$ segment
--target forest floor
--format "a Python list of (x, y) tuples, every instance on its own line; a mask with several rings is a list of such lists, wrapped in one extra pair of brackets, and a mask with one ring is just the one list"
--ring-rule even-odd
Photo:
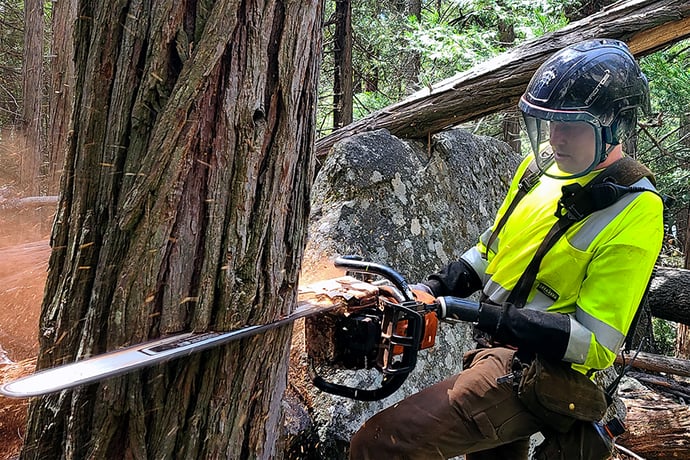
[[(26, 209), (17, 209), (10, 204), (17, 198), (21, 198), (23, 194), (16, 186), (18, 171), (18, 159), (12, 146), (11, 137), (0, 131), (0, 383), (33, 372), (38, 351), (38, 322), (50, 251), (48, 241), (55, 205)], [(0, 460), (15, 458), (21, 446), (26, 420), (27, 400), (17, 400), (0, 397)]]
[[(0, 246), (0, 384), (33, 371), (38, 348), (38, 320), (46, 275), (49, 247), (47, 239), (33, 242), (22, 242)], [(27, 400), (18, 400), (0, 397), (0, 459), (14, 458), (21, 446), (26, 419)], [(8, 234), (6, 223), (0, 220), (0, 233), (6, 241)]]

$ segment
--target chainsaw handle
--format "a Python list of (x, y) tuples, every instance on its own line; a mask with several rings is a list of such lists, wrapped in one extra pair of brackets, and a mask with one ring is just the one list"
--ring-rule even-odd
[(459, 297), (449, 296), (437, 297), (438, 305), (438, 315), (440, 320), (457, 321), (462, 321), (476, 323), (479, 318), (479, 313), (481, 309), (481, 304), (478, 302)]
[(407, 378), (408, 373), (403, 374), (392, 374), (384, 375), (380, 387), (376, 389), (360, 389), (351, 387), (344, 385), (328, 382), (320, 376), (315, 376), (312, 383), (320, 390), (331, 394), (361, 401), (376, 401), (387, 397), (397, 391)]
[(362, 273), (372, 273), (383, 277), (390, 281), (402, 294), (405, 298), (404, 301), (415, 301), (414, 295), (408, 284), (402, 275), (387, 266), (371, 262), (363, 261), (360, 256), (352, 255), (347, 255), (336, 258), (333, 265), (338, 268), (344, 268), (351, 271)]

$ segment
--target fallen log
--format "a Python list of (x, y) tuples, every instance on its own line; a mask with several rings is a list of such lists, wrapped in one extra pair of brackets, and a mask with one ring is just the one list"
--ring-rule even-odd
[(649, 389), (639, 388), (631, 392), (622, 393), (621, 397), (627, 409), (627, 416), (625, 422), (627, 432), (617, 438), (617, 443), (648, 460), (658, 460), (690, 458), (690, 437), (687, 433), (690, 428), (690, 406), (680, 404)]
[(690, 377), (690, 360), (682, 359), (642, 352), (637, 354), (633, 361), (632, 356), (628, 355), (623, 359), (619, 354), (616, 359), (616, 364), (632, 365), (632, 367), (652, 372), (664, 373), (687, 377)]
[(684, 324), (690, 325), (690, 288), (690, 270), (677, 268), (661, 267), (655, 267), (655, 272), (651, 282), (648, 300), (651, 310), (653, 316), (659, 318)]
[(325, 157), (333, 143), (358, 133), (384, 128), (401, 138), (425, 138), (432, 133), (457, 124), (491, 114), (515, 105), (534, 72), (546, 58), (565, 46), (589, 38), (612, 38), (626, 41), (636, 56), (643, 56), (690, 36), (690, 3), (685, 0), (631, 0), (616, 3), (593, 15), (571, 24), (564, 28), (525, 43), (484, 63), (421, 91), (398, 103), (393, 104), (335, 131), (316, 141), (316, 157)]
[(30, 208), (38, 208), (44, 206), (56, 206), (58, 200), (58, 196), (35, 196), (33, 197), (7, 199), (3, 199), (0, 196), (0, 209), (18, 210)]
[(626, 373), (627, 376), (635, 379), (644, 385), (660, 393), (666, 394), (672, 397), (680, 398), (684, 401), (690, 401), (690, 385), (681, 382), (669, 377), (648, 374), (646, 373), (630, 371)]

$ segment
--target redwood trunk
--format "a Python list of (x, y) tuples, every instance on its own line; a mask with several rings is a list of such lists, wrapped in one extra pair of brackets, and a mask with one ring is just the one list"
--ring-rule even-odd
[(41, 131), (42, 74), (43, 58), (43, 2), (39, 0), (25, 0), (24, 5), (24, 43), (22, 98), (22, 129), (20, 181), (21, 186), (28, 195), (38, 194), (39, 189), (39, 180), (42, 154)]
[[(272, 320), (293, 309), (304, 242), (313, 162), (314, 112), (321, 37), (321, 3), (317, 0), (293, 2), (182, 2), (169, 0), (153, 3), (120, 0), (106, 2), (78, 1), (75, 28), (75, 106), (69, 138), (40, 327), (40, 369), (162, 335), (189, 330), (223, 330)], [(286, 373), (290, 328), (283, 329), (134, 374), (36, 400), (31, 405), (23, 459), (142, 458), (273, 458)]]
[(73, 30), (73, 22), (77, 15), (76, 8), (78, 0), (61, 0), (53, 3), (52, 25), (51, 68), (51, 93), (49, 97), (49, 118), (51, 122), (49, 126), (48, 161), (47, 187), (50, 193), (54, 193), (58, 187), (65, 157), (69, 132), (69, 123), (71, 115), (74, 92), (74, 63), (72, 58), (74, 53)]

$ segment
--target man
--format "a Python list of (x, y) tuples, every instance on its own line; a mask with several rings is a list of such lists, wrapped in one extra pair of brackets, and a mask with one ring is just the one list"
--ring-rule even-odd
[[(580, 214), (562, 207), (567, 197), (620, 162), (624, 155), (620, 144), (635, 131), (637, 108), (649, 108), (647, 81), (624, 43), (613, 40), (590, 40), (563, 49), (540, 66), (519, 102), (534, 155), (523, 160), (492, 227), (480, 237), (479, 243), (419, 286), (435, 296), (465, 297), (481, 289), (482, 308), (462, 314), (462, 320), (474, 322), (479, 330), (489, 334), (486, 346), (465, 354), (463, 372), (418, 393), (385, 410), (368, 420), (352, 438), (350, 459), (423, 459), (446, 458), (465, 454), (467, 459), (527, 459), (529, 435), (550, 429), (546, 421), (528, 409), (517, 396), (514, 362), (528, 363), (538, 355), (552, 361), (569, 363), (566, 372), (579, 372), (591, 377), (595, 371), (611, 366), (630, 327), (649, 280), (663, 239), (662, 203), (648, 177), (637, 178), (631, 188), (600, 210), (597, 206), (564, 227), (562, 235), (548, 236), (559, 224), (560, 217)], [(587, 195), (587, 206), (599, 200)]]

